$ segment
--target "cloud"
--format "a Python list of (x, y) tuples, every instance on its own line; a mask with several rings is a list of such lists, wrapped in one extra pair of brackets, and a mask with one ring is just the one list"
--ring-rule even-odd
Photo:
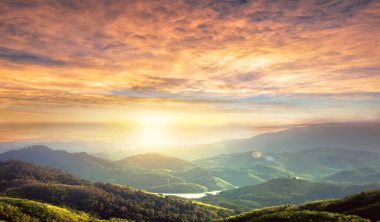
[(50, 66), (58, 66), (65, 65), (65, 61), (56, 60), (52, 58), (45, 56), (34, 54), (29, 52), (14, 50), (6, 48), (0, 47), (0, 58), (3, 59), (13, 62), (24, 63), (28, 63), (41, 65)]
[(0, 1), (0, 90), (1, 110), (10, 110), (15, 107), (30, 111), (38, 107), (68, 107), (74, 110), (84, 107), (90, 112), (95, 107), (107, 108), (122, 107), (152, 107), (166, 109), (180, 108), (184, 111), (195, 109), (227, 116), (232, 120), (245, 114), (246, 122), (258, 115), (258, 119), (273, 121), (285, 119), (296, 121), (321, 118), (326, 119), (341, 110), (338, 106), (351, 108), (344, 118), (368, 118), (358, 116), (359, 109), (372, 118), (377, 108), (373, 104), (380, 88), (379, 63), (380, 59), (378, 39), (380, 32), (380, 2), (365, 0), (313, 0), (307, 1), (283, 0), (234, 1), (230, 0), (136, 1), (38, 1)]

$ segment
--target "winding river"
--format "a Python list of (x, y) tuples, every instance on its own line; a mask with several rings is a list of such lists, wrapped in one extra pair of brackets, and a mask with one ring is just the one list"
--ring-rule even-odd
[(221, 192), (222, 191), (210, 191), (212, 192), (195, 193), (161, 193), (162, 195), (167, 196), (176, 196), (186, 198), (196, 199), (199, 198), (206, 196), (208, 194), (215, 195)]

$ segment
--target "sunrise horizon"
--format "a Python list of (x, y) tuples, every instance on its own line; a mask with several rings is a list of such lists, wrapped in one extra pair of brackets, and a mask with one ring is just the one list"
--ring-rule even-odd
[(118, 147), (155, 147), (195, 144), (206, 144), (226, 140), (248, 138), (263, 133), (272, 132), (294, 127), (336, 122), (378, 122), (380, 118), (379, 40), (380, 30), (376, 16), (380, 6), (378, 1), (319, 2), (295, 1), (177, 1), (170, 4), (164, 1), (126, 1), (114, 2), (92, 1), (79, 3), (32, 1), (23, 2), (11, 1), (1, 1), (0, 82), (0, 142), (29, 140), (86, 141), (101, 141), (114, 144)]
[(210, 222), (214, 221), (235, 222), (380, 222), (380, 0), (0, 0), (0, 222)]

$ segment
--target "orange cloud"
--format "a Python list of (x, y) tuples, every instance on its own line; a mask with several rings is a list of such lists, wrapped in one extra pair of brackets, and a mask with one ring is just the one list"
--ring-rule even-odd
[[(100, 113), (103, 119), (107, 119), (108, 109), (125, 110), (147, 110), (151, 107), (156, 110), (174, 110), (187, 113), (191, 108), (199, 115), (209, 112), (221, 114), (236, 113), (219, 119), (225, 123), (236, 122), (235, 118), (243, 113), (247, 116), (242, 121), (250, 122), (255, 116), (248, 114), (255, 111), (260, 118), (266, 118), (266, 125), (278, 118), (288, 118), (291, 124), (318, 119), (337, 119), (334, 112), (350, 108), (344, 119), (357, 118), (360, 110), (367, 114), (364, 119), (378, 117), (377, 99), (380, 92), (380, 46), (378, 38), (380, 34), (379, 17), (380, 2), (367, 0), (329, 1), (270, 1), (266, 0), (256, 1), (245, 0), (233, 1), (208, 0), (158, 1), (51, 1), (38, 0), (34, 1), (0, 1), (0, 110), (8, 113), (7, 118), (0, 116), (0, 122), (18, 121), (17, 114), (12, 115), (13, 109), (36, 113), (45, 108), (72, 121), (80, 119), (76, 111), (84, 109), (93, 116)], [(66, 114), (57, 107), (64, 107)], [(24, 119), (34, 119), (33, 115)]]

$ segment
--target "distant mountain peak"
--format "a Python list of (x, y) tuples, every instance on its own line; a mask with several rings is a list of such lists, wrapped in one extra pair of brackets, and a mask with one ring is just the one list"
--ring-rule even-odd
[(151, 153), (147, 153), (130, 156), (125, 158), (118, 161), (117, 162), (122, 165), (125, 166), (137, 166), (149, 169), (166, 169), (174, 171), (183, 171), (191, 169), (195, 167), (196, 166), (192, 162), (175, 157), (163, 154), (152, 152)]
[(33, 145), (22, 149), (22, 150), (26, 150), (41, 151), (52, 151), (54, 150), (44, 145)]

